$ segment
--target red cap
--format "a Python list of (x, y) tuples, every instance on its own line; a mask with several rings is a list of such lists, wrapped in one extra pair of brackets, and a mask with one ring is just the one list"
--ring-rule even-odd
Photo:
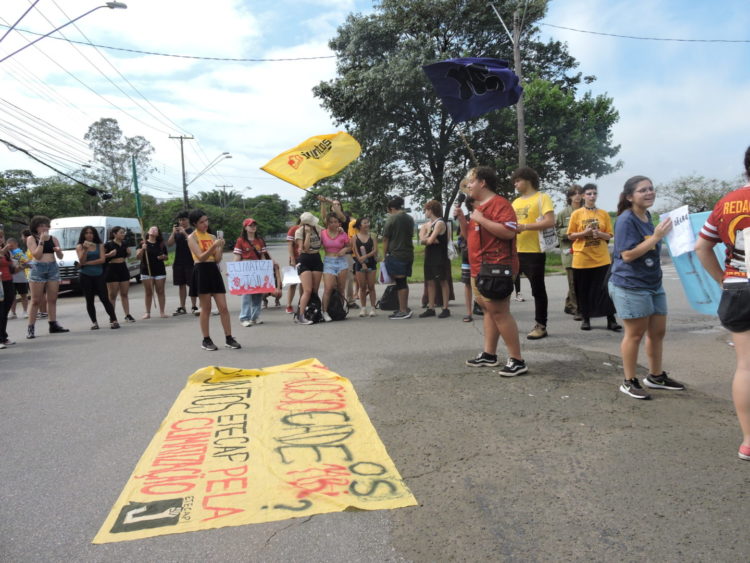
[(253, 224), (257, 224), (257, 222), (252, 218), (248, 218), (243, 221), (243, 228), (249, 225)]

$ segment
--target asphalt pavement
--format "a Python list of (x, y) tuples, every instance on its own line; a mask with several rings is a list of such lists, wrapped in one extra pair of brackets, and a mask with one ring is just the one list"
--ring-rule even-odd
[[(637, 401), (620, 393), (619, 335), (606, 330), (603, 318), (586, 334), (562, 310), (566, 279), (549, 275), (550, 315), (548, 339), (522, 342), (530, 374), (511, 379), (463, 364), (481, 349), (482, 322), (462, 323), (463, 303), (451, 305), (452, 317), (391, 321), (382, 313), (371, 319), (358, 318), (356, 309), (346, 321), (312, 326), (296, 326), (281, 307), (263, 311), (263, 325), (243, 329), (238, 322), (239, 297), (229, 296), (234, 335), (244, 348), (204, 352), (196, 317), (143, 320), (143, 287), (133, 284), (130, 303), (137, 323), (91, 332), (82, 297), (73, 295), (59, 299), (59, 321), (72, 332), (50, 336), (40, 320), (35, 341), (25, 341), (23, 320), (11, 320), (7, 329), (17, 344), (0, 351), (0, 407), (4, 421), (0, 444), (0, 561), (79, 561), (576, 561), (580, 560), (747, 561), (750, 555), (745, 536), (749, 515), (746, 488), (750, 465), (736, 458), (741, 437), (729, 395), (735, 356), (716, 320), (690, 311), (668, 263), (664, 275), (671, 310), (665, 349), (665, 370), (688, 386), (682, 392), (654, 392), (652, 401)], [(90, 544), (155, 431), (192, 372), (209, 364), (254, 369), (308, 358), (317, 357), (329, 368), (350, 379), (392, 459), (419, 502), (417, 507), (377, 512), (354, 511), (103, 545)], [(533, 327), (533, 304), (525, 279), (521, 288), (528, 301), (511, 305), (523, 335)], [(418, 313), (422, 285), (411, 285), (411, 307)], [(168, 284), (168, 312), (177, 306), (176, 291)], [(212, 334), (221, 342), (220, 320), (211, 318)]]

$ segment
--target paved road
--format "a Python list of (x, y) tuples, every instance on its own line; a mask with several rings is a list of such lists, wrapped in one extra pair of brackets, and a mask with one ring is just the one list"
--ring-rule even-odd
[[(0, 406), (4, 428), (0, 438), (0, 561), (497, 561), (602, 560), (725, 561), (748, 560), (746, 483), (750, 465), (735, 458), (740, 436), (728, 394), (734, 354), (714, 319), (691, 313), (669, 267), (665, 279), (672, 309), (665, 358), (666, 369), (689, 385), (688, 391), (655, 393), (655, 401), (635, 401), (619, 393), (618, 336), (599, 327), (585, 334), (561, 310), (565, 279), (550, 276), (550, 338), (523, 344), (531, 374), (510, 380), (462, 364), (479, 350), (482, 325), (461, 323), (462, 307), (454, 305), (452, 318), (390, 321), (384, 316), (307, 327), (295, 326), (281, 308), (264, 311), (262, 327), (242, 328), (236, 320), (239, 299), (230, 296), (234, 333), (244, 349), (203, 352), (195, 317), (140, 321), (116, 331), (91, 332), (80, 295), (60, 299), (60, 319), (72, 332), (23, 340), (22, 320), (9, 321), (9, 332), (18, 344), (0, 352)], [(351, 379), (376, 429), (420, 505), (392, 511), (342, 513), (97, 546), (90, 543), (164, 416), (192, 371), (211, 364), (248, 368), (269, 366), (316, 356), (330, 368)], [(523, 332), (532, 328), (533, 304), (529, 301), (511, 306)], [(142, 287), (133, 285), (131, 296), (136, 319), (142, 311)], [(421, 289), (413, 285), (412, 306), (417, 309)], [(169, 291), (168, 310), (176, 307), (175, 292)], [(218, 319), (213, 318), (212, 333), (220, 335)]]

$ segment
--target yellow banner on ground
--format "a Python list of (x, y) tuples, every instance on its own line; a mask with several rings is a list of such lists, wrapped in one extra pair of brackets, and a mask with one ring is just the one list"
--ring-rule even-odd
[(389, 509), (416, 505), (416, 500), (402, 480), (349, 381), (324, 367), (316, 358), (262, 369), (206, 367), (191, 375), (92, 543), (106, 543), (229, 526), (266, 522), (338, 511), (351, 507), (366, 510)]
[(303, 189), (307, 189), (323, 178), (336, 174), (361, 154), (361, 148), (359, 144), (352, 136), (345, 132), (339, 132), (334, 134), (315, 136), (308, 139), (299, 145), (277, 156), (264, 165), (261, 169), (283, 180)]

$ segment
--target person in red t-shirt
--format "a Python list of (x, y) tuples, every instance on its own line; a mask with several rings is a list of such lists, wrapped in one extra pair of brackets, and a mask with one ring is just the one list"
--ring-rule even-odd
[[(738, 454), (741, 459), (750, 461), (750, 285), (748, 281), (748, 261), (746, 240), (750, 237), (750, 184), (725, 195), (716, 205), (700, 231), (695, 250), (704, 268), (723, 288), (718, 313), (722, 325), (732, 332), (737, 364), (732, 387), (733, 400), (743, 435), (743, 441), (739, 448)], [(713, 248), (720, 241), (726, 245), (725, 270), (722, 270)], [(744, 162), (746, 175), (750, 180), (750, 147), (745, 151)]]
[[(248, 218), (243, 221), (243, 230), (241, 236), (237, 239), (233, 252), (236, 261), (249, 260), (271, 260), (264, 241), (259, 235), (257, 222), (252, 218)], [(262, 292), (252, 294), (243, 294), (241, 300), (240, 323), (245, 327), (263, 324), (260, 315), (263, 296)], [(278, 297), (281, 293), (274, 290), (274, 294)], [(274, 288), (269, 279), (268, 287)]]
[(473, 202), (473, 209), (468, 222), (460, 207), (454, 208), (454, 214), (458, 219), (462, 233), (468, 242), (469, 260), (473, 290), (477, 301), (483, 309), (484, 343), (483, 351), (475, 358), (467, 361), (466, 365), (473, 367), (498, 366), (497, 347), (499, 337), (503, 338), (509, 357), (504, 367), (499, 370), (500, 376), (511, 377), (526, 373), (528, 369), (522, 357), (517, 324), (510, 311), (510, 297), (513, 291), (512, 282), (507, 296), (501, 300), (487, 299), (476, 290), (476, 278), (483, 263), (510, 265), (514, 276), (518, 273), (519, 267), (516, 245), (517, 221), (516, 215), (509, 201), (496, 193), (499, 182), (496, 172), (491, 167), (481, 166), (470, 170), (467, 176), (469, 195)]

